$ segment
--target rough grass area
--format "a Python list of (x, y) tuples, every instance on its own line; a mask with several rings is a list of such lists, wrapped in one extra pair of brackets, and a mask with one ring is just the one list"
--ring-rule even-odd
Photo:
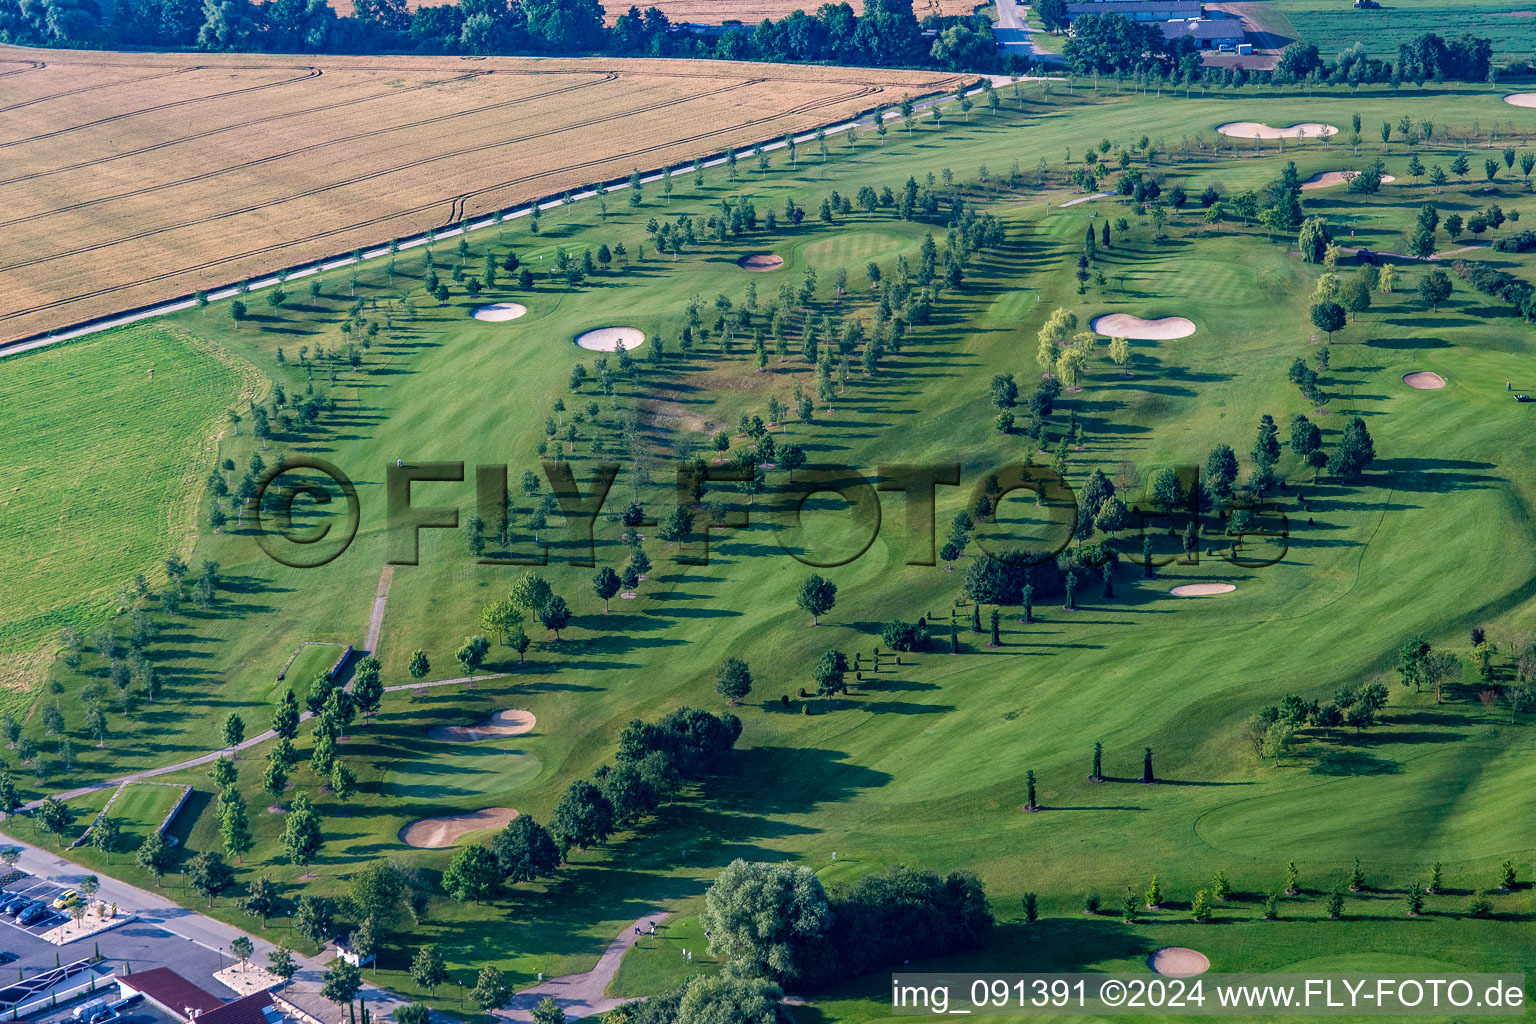
[(207, 343), (156, 328), (139, 328), (114, 336), (0, 361), (0, 444), (7, 465), (0, 493), (0, 542), (7, 554), (0, 577), (0, 682), (7, 681), (6, 664), (26, 664), (29, 652), (41, 647), (55, 648), (59, 631), (68, 625), (85, 631), (111, 615), (120, 589), (140, 571), (152, 580), (164, 579), (159, 564), (169, 553), (190, 551), (204, 479), (213, 463), (215, 436), (227, 426), (223, 412), (244, 394), (257, 395), (254, 371), (228, 356), (213, 353)]

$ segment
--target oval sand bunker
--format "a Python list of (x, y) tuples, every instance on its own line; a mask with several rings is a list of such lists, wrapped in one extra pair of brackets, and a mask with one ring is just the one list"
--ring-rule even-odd
[(1195, 333), (1196, 328), (1193, 322), (1183, 317), (1171, 317), (1149, 320), (1127, 314), (1118, 313), (1097, 317), (1089, 324), (1095, 332), (1105, 337), (1123, 337), (1135, 340), (1169, 340), (1187, 337)]
[(780, 256), (769, 253), (760, 253), (746, 256), (738, 260), (738, 266), (749, 271), (760, 272), (777, 269), (783, 266), (784, 260)]
[(1156, 951), (1148, 957), (1148, 965), (1157, 974), (1172, 977), (1189, 977), (1205, 973), (1210, 967), (1209, 959), (1198, 951), (1185, 947), (1166, 947)]
[(1336, 126), (1310, 122), (1297, 124), (1283, 128), (1276, 128), (1260, 122), (1231, 122), (1217, 126), (1217, 132), (1230, 137), (1249, 139), (1272, 139), (1332, 136), (1339, 131)]
[(1173, 596), (1186, 597), (1213, 596), (1232, 592), (1236, 589), (1235, 585), (1224, 583), (1202, 583), (1182, 585), (1175, 587), (1168, 592)]
[(417, 820), (402, 828), (399, 834), (400, 840), (407, 845), (418, 848), (436, 849), (450, 847), (467, 834), (488, 829), (503, 827), (519, 815), (515, 808), (493, 807), (463, 814)]
[(616, 352), (621, 344), (626, 351), (633, 351), (644, 343), (645, 335), (638, 329), (631, 327), (607, 327), (586, 332), (575, 339), (576, 345), (585, 349), (602, 352)]
[(527, 308), (521, 304), (511, 303), (496, 303), (478, 307), (471, 313), (474, 319), (487, 322), (503, 322), (517, 319), (527, 314)]
[(1505, 103), (1521, 107), (1536, 107), (1536, 93), (1517, 93), (1515, 94), (1506, 95), (1503, 99)]
[(536, 718), (530, 711), (508, 709), (496, 712), (475, 726), (440, 726), (430, 729), (427, 734), (429, 739), (448, 742), (474, 742), (483, 739), (521, 735), (532, 731), (536, 723)]
[[(1343, 171), (1330, 171), (1316, 174), (1302, 182), (1300, 186), (1302, 190), (1314, 190), (1326, 188), (1346, 183), (1348, 180)], [(1396, 180), (1393, 175), (1383, 174), (1380, 178), (1381, 184), (1390, 183)]]
[(1439, 389), (1445, 387), (1445, 381), (1436, 373), (1428, 371), (1418, 371), (1404, 375), (1403, 380), (1409, 387), (1422, 390), (1430, 390)]

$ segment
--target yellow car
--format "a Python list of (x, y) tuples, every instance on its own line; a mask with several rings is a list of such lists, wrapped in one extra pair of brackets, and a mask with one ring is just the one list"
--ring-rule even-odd
[(59, 894), (53, 901), (52, 905), (54, 909), (64, 909), (79, 899), (80, 895), (78, 891), (72, 889), (68, 889)]

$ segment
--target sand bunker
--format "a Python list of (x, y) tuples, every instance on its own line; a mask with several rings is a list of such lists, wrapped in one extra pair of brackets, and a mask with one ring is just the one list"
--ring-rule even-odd
[(487, 829), (503, 827), (519, 815), (515, 809), (502, 807), (492, 807), (469, 813), (442, 817), (420, 819), (404, 827), (399, 834), (400, 840), (411, 847), (434, 849), (450, 847), (466, 834)]
[(1430, 390), (1439, 389), (1445, 387), (1445, 381), (1437, 373), (1426, 371), (1418, 371), (1407, 374), (1403, 377), (1404, 383), (1413, 388), (1423, 390)]
[(501, 322), (513, 320), (524, 316), (527, 312), (527, 307), (514, 303), (495, 303), (476, 308), (472, 313), (473, 318), (481, 321), (492, 322)]
[(1095, 318), (1090, 325), (1095, 332), (1105, 337), (1123, 337), (1135, 340), (1167, 340), (1183, 338), (1195, 334), (1196, 327), (1192, 321), (1181, 317), (1168, 317), (1152, 320), (1147, 320), (1127, 314), (1116, 313)]
[(1189, 977), (1205, 973), (1210, 967), (1209, 959), (1198, 951), (1184, 947), (1166, 947), (1156, 951), (1148, 957), (1148, 965), (1157, 974), (1173, 977)]
[[(1331, 171), (1317, 174), (1302, 182), (1300, 186), (1301, 190), (1313, 190), (1327, 188), (1346, 183), (1348, 179), (1343, 171)], [(1383, 174), (1380, 179), (1382, 183), (1390, 183), (1396, 180), (1392, 175)]]
[(450, 742), (475, 742), (483, 739), (521, 735), (530, 732), (536, 724), (535, 716), (529, 711), (507, 709), (497, 712), (472, 727), (456, 726), (440, 726), (430, 729), (427, 734), (429, 739)]
[(1507, 95), (1503, 98), (1505, 103), (1521, 107), (1536, 107), (1536, 93), (1518, 93)]
[(1236, 588), (1234, 584), (1223, 583), (1202, 583), (1177, 586), (1170, 591), (1171, 596), (1188, 597), (1211, 596), (1233, 592)]
[(1310, 122), (1297, 124), (1284, 128), (1275, 128), (1259, 122), (1232, 122), (1217, 126), (1218, 133), (1231, 137), (1250, 139), (1276, 139), (1332, 136), (1339, 131), (1336, 126)]
[(750, 271), (761, 272), (776, 269), (783, 266), (784, 260), (775, 254), (767, 253), (747, 255), (738, 260), (738, 266)]
[(645, 335), (638, 329), (631, 327), (609, 327), (589, 331), (577, 337), (574, 343), (585, 349), (602, 352), (616, 352), (621, 344), (626, 351), (633, 351), (644, 343)]

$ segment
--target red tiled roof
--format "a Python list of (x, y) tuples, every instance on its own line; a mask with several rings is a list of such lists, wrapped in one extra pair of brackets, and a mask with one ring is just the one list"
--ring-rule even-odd
[(261, 991), (226, 1003), (214, 1010), (203, 1013), (197, 1019), (199, 1024), (269, 1024), (264, 1011), (274, 1002), (270, 991)]
[(120, 986), (124, 989), (142, 993), (147, 999), (159, 1004), (169, 1012), (181, 1016), (187, 1008), (204, 1013), (221, 1008), (225, 1005), (222, 1000), (189, 981), (169, 968), (155, 968), (149, 970), (123, 976), (118, 979)]

